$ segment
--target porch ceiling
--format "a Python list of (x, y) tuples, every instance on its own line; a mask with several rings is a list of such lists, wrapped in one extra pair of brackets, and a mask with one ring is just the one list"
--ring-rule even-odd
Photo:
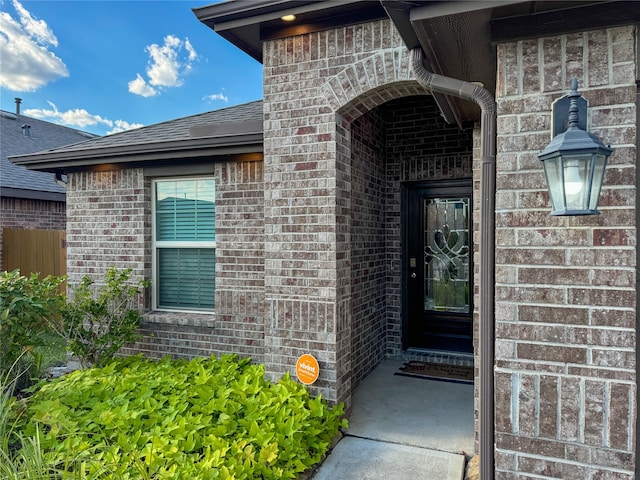
[[(421, 47), (425, 53), (428, 69), (434, 73), (470, 82), (479, 82), (490, 92), (495, 92), (497, 63), (495, 43), (558, 34), (632, 23), (640, 18), (640, 2), (594, 1), (530, 1), (514, 0), (450, 1), (428, 2), (416, 0), (381, 0), (389, 16), (399, 30), (408, 48)], [(480, 111), (476, 104), (447, 95), (445, 104), (438, 102), (448, 122), (478, 119)]]

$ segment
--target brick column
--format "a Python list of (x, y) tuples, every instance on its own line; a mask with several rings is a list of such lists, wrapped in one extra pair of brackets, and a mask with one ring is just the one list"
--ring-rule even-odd
[[(523, 476), (539, 478), (634, 479), (637, 402), (636, 351), (637, 286), (636, 281), (636, 86), (635, 27), (626, 27), (516, 42), (498, 46), (498, 138), (496, 220), (496, 480)], [(580, 91), (589, 102), (589, 130), (615, 149), (606, 176), (600, 204), (601, 216), (550, 217), (551, 205), (537, 153), (550, 141), (550, 102), (568, 92), (571, 78), (577, 77)]]
[[(308, 352), (317, 356), (322, 373), (313, 389), (333, 401), (349, 401), (351, 386), (351, 269), (350, 260), (351, 184), (349, 131), (347, 124), (343, 125), (338, 112), (371, 79), (392, 82), (394, 71), (381, 61), (387, 53), (392, 61), (402, 41), (388, 20), (266, 42), (264, 48), (264, 142), (265, 164), (265, 290), (266, 303), (265, 361), (268, 374), (275, 378), (293, 369), (297, 356)], [(361, 59), (363, 69), (359, 76), (364, 85), (356, 83), (358, 77), (353, 67)], [(342, 71), (347, 81), (340, 85), (329, 84), (329, 79), (338, 80)]]
[[(345, 250), (338, 245), (343, 239), (338, 237), (338, 204), (342, 192), (336, 185), (336, 131), (335, 116), (329, 113), (319, 114), (317, 105), (305, 111), (301, 100), (278, 100), (290, 94), (270, 94), (265, 93), (265, 297), (266, 301), (265, 362), (268, 374), (276, 378), (288, 371), (292, 372), (297, 357), (304, 353), (311, 353), (318, 359), (321, 370), (315, 390), (329, 400), (338, 401), (337, 354), (338, 330), (342, 330), (341, 341), (349, 341), (345, 336), (348, 295), (338, 284), (339, 252)], [(275, 84), (292, 83), (279, 74), (270, 77)], [(271, 90), (265, 78), (265, 90)]]

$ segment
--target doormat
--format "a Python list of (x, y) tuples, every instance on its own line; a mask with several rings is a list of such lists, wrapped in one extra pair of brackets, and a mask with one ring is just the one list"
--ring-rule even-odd
[(409, 361), (396, 371), (395, 375), (405, 376), (435, 380), (469, 384), (473, 384), (474, 378), (473, 366), (451, 365), (447, 364), (418, 361)]

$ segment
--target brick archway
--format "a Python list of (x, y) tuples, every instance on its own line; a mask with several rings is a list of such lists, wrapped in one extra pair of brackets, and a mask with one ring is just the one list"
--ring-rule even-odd
[[(413, 78), (409, 66), (410, 59), (409, 52), (403, 48), (396, 48), (377, 53), (348, 66), (326, 80), (319, 90), (335, 115), (336, 123), (336, 180), (338, 204), (343, 206), (337, 213), (339, 223), (347, 230), (353, 229), (354, 189), (358, 181), (357, 176), (362, 168), (352, 167), (351, 163), (354, 153), (353, 144), (361, 133), (354, 130), (363, 116), (392, 101), (414, 96), (430, 96), (430, 92)], [(351, 379), (350, 389), (354, 388), (369, 371), (364, 371), (355, 349), (350, 349), (346, 344), (338, 347), (336, 363), (338, 368), (338, 376)], [(338, 272), (338, 278), (348, 278), (354, 275), (357, 260), (348, 256), (351, 252), (349, 243), (355, 235), (345, 236), (336, 249), (349, 259)], [(342, 304), (357, 309), (357, 294), (351, 287), (344, 285), (340, 298), (349, 299)], [(359, 335), (355, 325), (351, 325), (350, 330), (345, 330), (344, 341), (357, 343)], [(399, 182), (422, 179), (402, 171), (399, 175)], [(401, 294), (398, 286), (395, 298), (390, 299), (390, 303), (396, 303), (398, 311)], [(468, 164), (479, 162), (478, 156), (468, 152)], [(400, 191), (398, 182), (396, 190), (388, 195), (395, 195), (399, 205)], [(401, 236), (399, 222), (393, 231), (393, 235)], [(431, 161), (436, 161), (436, 156), (431, 156), (422, 163), (423, 167)], [(476, 244), (474, 248), (477, 256), (480, 247)], [(440, 118), (440, 114), (436, 109), (432, 114)], [(395, 277), (400, 283), (400, 273)], [(479, 219), (479, 212), (475, 212), (475, 216)], [(478, 175), (477, 167), (473, 176)], [(479, 136), (479, 128), (474, 133)], [(480, 280), (476, 276), (476, 284)], [(396, 255), (401, 253), (399, 248)], [(476, 397), (476, 411), (478, 406)]]
[(350, 122), (367, 112), (382, 104), (395, 99), (408, 96), (429, 94), (430, 92), (422, 86), (411, 76), (410, 66), (410, 53), (405, 47), (401, 47), (378, 52), (348, 66), (327, 80), (319, 89), (329, 106), (346, 122)]

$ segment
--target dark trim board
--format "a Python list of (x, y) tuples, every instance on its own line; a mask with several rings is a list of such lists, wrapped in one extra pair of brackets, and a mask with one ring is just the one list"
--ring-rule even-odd
[(491, 22), (491, 41), (497, 43), (530, 38), (537, 38), (564, 33), (581, 32), (591, 30), (632, 24), (640, 21), (640, 1), (626, 1), (622, 2), (609, 1), (585, 5), (578, 5), (568, 8), (525, 15), (500, 18), (494, 18)]

